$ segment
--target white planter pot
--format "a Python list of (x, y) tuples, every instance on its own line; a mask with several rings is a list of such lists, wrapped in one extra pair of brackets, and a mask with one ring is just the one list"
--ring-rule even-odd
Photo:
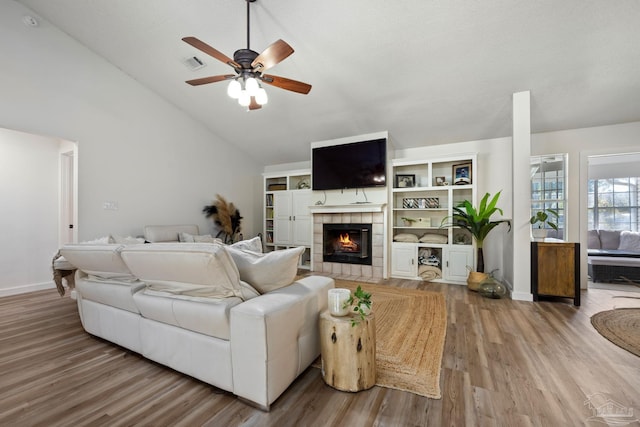
[(547, 235), (547, 229), (543, 228), (532, 228), (532, 233), (533, 241), (544, 241)]

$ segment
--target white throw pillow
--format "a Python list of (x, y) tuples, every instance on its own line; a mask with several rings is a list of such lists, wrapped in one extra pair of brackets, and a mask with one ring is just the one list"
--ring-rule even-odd
[(416, 243), (419, 241), (417, 235), (410, 233), (401, 233), (394, 236), (393, 240), (397, 242), (405, 242)]
[(256, 237), (247, 240), (243, 240), (232, 244), (231, 247), (242, 250), (247, 250), (255, 252), (262, 253), (263, 252), (262, 243), (260, 237), (256, 236)]
[(622, 231), (620, 234), (620, 243), (618, 249), (621, 250), (631, 252), (640, 252), (640, 233), (636, 232), (626, 231)]
[(223, 243), (220, 239), (215, 238), (209, 234), (205, 235), (194, 235), (184, 232), (180, 232), (178, 235), (180, 242), (185, 243)]
[(286, 249), (263, 253), (238, 249), (231, 246), (226, 246), (225, 249), (232, 257), (238, 269), (241, 280), (246, 282), (262, 294), (284, 287), (292, 283), (297, 273), (299, 259), (304, 251), (304, 247)]
[(445, 244), (446, 244), (448, 239), (446, 235), (437, 234), (433, 233), (428, 233), (420, 237), (419, 241), (423, 243)]

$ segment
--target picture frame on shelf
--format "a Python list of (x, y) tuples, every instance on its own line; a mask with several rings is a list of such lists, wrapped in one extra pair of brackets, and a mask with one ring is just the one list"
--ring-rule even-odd
[(396, 178), (396, 188), (406, 188), (415, 187), (416, 183), (416, 178), (415, 174), (397, 174), (395, 178)]
[(446, 181), (446, 177), (444, 176), (439, 176), (435, 177), (435, 185), (438, 186), (444, 186)]
[(467, 185), (472, 184), (472, 162), (465, 162), (467, 163), (456, 164), (452, 166), (453, 185)]

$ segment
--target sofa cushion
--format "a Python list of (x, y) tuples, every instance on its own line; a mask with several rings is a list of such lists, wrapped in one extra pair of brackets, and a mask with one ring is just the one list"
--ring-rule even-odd
[(238, 249), (232, 246), (228, 246), (224, 248), (231, 256), (235, 262), (242, 280), (247, 282), (259, 292), (263, 294), (288, 285), (293, 282), (297, 271), (300, 256), (304, 251), (304, 247), (300, 247), (280, 250), (264, 253)]
[(620, 241), (618, 249), (623, 251), (636, 252), (640, 252), (640, 233), (636, 232), (626, 231), (622, 231), (620, 234)]
[(146, 294), (145, 292), (139, 292), (132, 296), (143, 317), (225, 340), (230, 340), (230, 326), (229, 321), (231, 308), (241, 303), (241, 299), (236, 297), (226, 298), (210, 298), (192, 301), (175, 298), (168, 298)]
[(222, 240), (215, 238), (209, 234), (205, 235), (195, 235), (183, 232), (180, 232), (178, 235), (180, 242), (191, 243), (222, 243)]
[(84, 300), (88, 300), (114, 307), (134, 313), (141, 313), (133, 300), (133, 294), (144, 288), (144, 284), (138, 281), (129, 285), (113, 282), (101, 282), (92, 280), (83, 279), (76, 281), (76, 289), (80, 294)]
[(224, 249), (223, 244), (213, 243), (157, 243), (153, 244), (138, 245), (125, 247), (122, 251), (122, 257), (132, 272), (142, 281), (146, 283), (148, 289), (159, 292), (164, 292), (168, 295), (184, 295), (209, 298), (243, 297), (238, 270), (229, 254)]
[(106, 280), (124, 282), (122, 283), (136, 282), (137, 279), (126, 265), (121, 256), (121, 252), (124, 246), (119, 244), (103, 244), (99, 245), (79, 244), (69, 244), (64, 246), (60, 250), (61, 255), (70, 263), (96, 280)]
[(231, 247), (242, 250), (247, 250), (261, 253), (263, 252), (262, 243), (260, 237), (256, 236), (256, 237), (247, 240), (243, 240), (232, 244)]
[(599, 234), (601, 245), (601, 249), (610, 250), (614, 250), (619, 248), (620, 242), (620, 231), (599, 230)]
[(179, 242), (179, 233), (183, 232), (195, 235), (199, 235), (199, 230), (197, 225), (148, 225), (144, 227), (144, 237), (147, 242)]
[(601, 249), (601, 243), (598, 230), (588, 230), (588, 249)]

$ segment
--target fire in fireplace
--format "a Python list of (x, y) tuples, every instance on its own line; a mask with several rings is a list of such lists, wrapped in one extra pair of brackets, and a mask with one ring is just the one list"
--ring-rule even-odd
[(323, 228), (323, 262), (331, 262), (355, 264), (372, 265), (371, 249), (372, 239), (372, 224), (342, 224), (324, 223)]

